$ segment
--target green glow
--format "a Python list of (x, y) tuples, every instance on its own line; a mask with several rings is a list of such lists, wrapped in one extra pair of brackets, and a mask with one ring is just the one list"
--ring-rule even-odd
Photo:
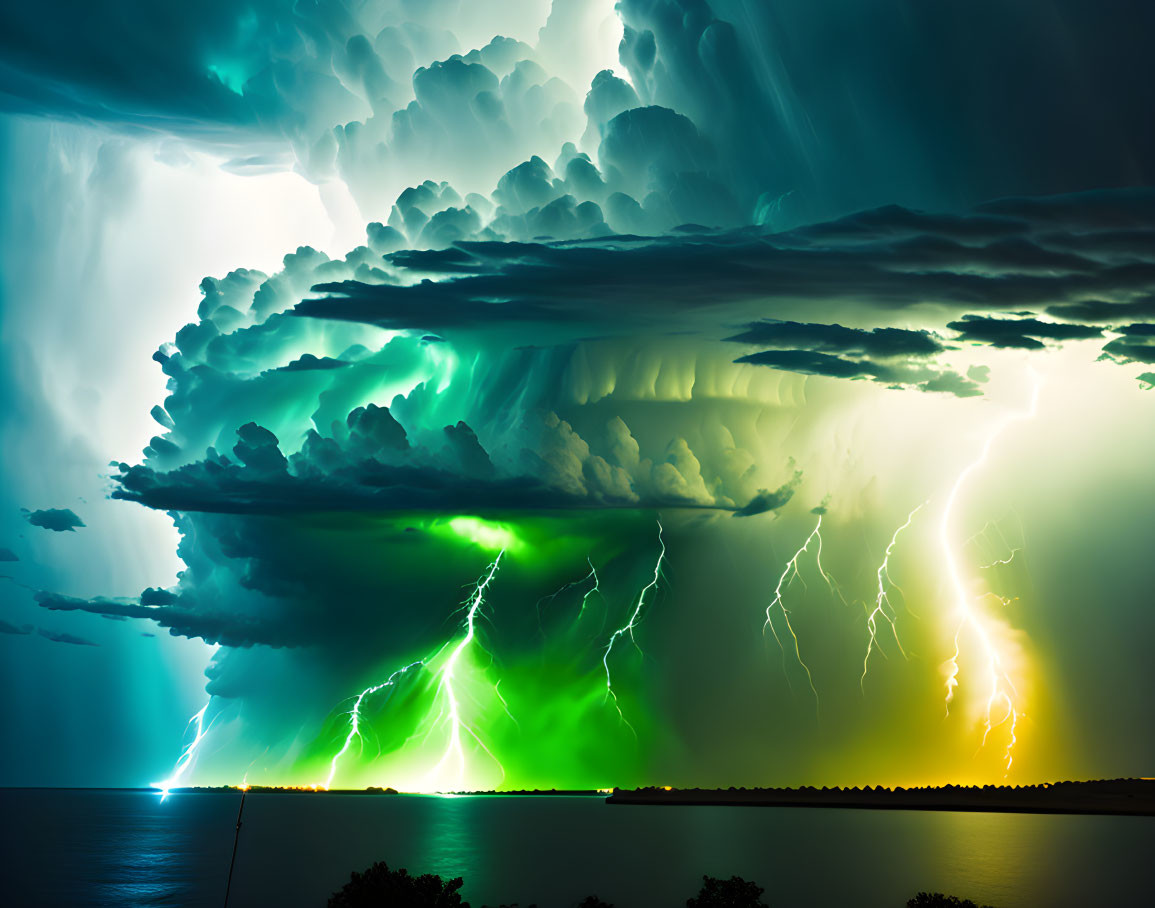
[(476, 517), (460, 516), (448, 520), (448, 526), (451, 531), (461, 537), (488, 551), (515, 551), (523, 547), (523, 543), (509, 525)]
[[(653, 515), (618, 512), (558, 517), (519, 513), (500, 520), (466, 515), (447, 517), (413, 514), (384, 521), (382, 540), (401, 530), (417, 529), (422, 548), (405, 561), (414, 572), (432, 570), (455, 577), (469, 570), (474, 580), (467, 596), (454, 602), (441, 643), (419, 661), (385, 654), (380, 667), (331, 714), (320, 734), (288, 773), (278, 772), (278, 782), (341, 788), (384, 786), (415, 792), (564, 787), (597, 788), (648, 781), (642, 771), (639, 738), (653, 734), (645, 677), (631, 672), (615, 678), (612, 704), (607, 695), (604, 654), (612, 639), (605, 625), (623, 628), (613, 639), (636, 630), (638, 605), (648, 604), (655, 581), (654, 553), (619, 557)], [(540, 609), (525, 609), (537, 601), (530, 591), (563, 571), (570, 575)], [(510, 638), (523, 638), (528, 618), (541, 640), (536, 652), (508, 645)], [(623, 723), (619, 709), (630, 709), (631, 723)]]

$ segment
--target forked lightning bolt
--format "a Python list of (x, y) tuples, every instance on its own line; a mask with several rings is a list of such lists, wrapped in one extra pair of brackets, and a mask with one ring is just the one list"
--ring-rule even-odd
[(589, 589), (583, 597), (580, 609), (575, 622), (580, 622), (585, 613), (590, 597), (600, 592), (600, 581), (597, 574), (596, 569), (591, 559), (587, 558), (591, 570), (589, 575), (586, 580), (592, 578), (593, 582), (593, 586)]
[(424, 661), (418, 660), (396, 671), (384, 681), (365, 689), (357, 696), (349, 713), (350, 725), (348, 733), (341, 748), (331, 759), (329, 772), (323, 787), (327, 789), (331, 787), (338, 763), (343, 755), (348, 751), (354, 740), (361, 740), (360, 728), (361, 712), (362, 705), (366, 698), (380, 691), (393, 686), (397, 679), (416, 667), (424, 665)]
[(188, 725), (194, 728), (194, 737), (192, 741), (185, 745), (169, 778), (161, 782), (153, 783), (152, 787), (160, 791), (162, 801), (166, 799), (172, 788), (177, 787), (182, 777), (191, 767), (195, 759), (197, 752), (209, 729), (205, 726), (205, 715), (211, 702), (211, 698), (202, 708), (190, 718)]
[(541, 623), (541, 604), (546, 603), (551, 603), (564, 593), (570, 590), (588, 583), (592, 580), (592, 585), (582, 597), (581, 606), (573, 621), (574, 626), (578, 625), (584, 616), (591, 596), (600, 592), (600, 582), (596, 568), (591, 559), (587, 556), (590, 571), (580, 579), (567, 583), (553, 593), (539, 601), (537, 605), (539, 627)]
[(476, 621), (484, 604), (486, 592), (497, 573), (506, 550), (502, 549), (477, 583), (466, 605), (465, 632), (437, 673), (439, 694), (445, 697), (446, 705), (446, 720), (449, 724), (449, 739), (444, 754), (427, 776), (432, 783), (441, 778), (442, 771), (449, 763), (454, 765), (453, 784), (460, 790), (464, 780), (466, 760), (462, 744), (463, 734), (471, 736), (501, 769), (500, 764), (481, 739), (462, 718), (460, 702), (455, 685), (458, 662), (474, 641), (476, 634)]
[(661, 575), (661, 571), (666, 552), (661, 522), (657, 521), (660, 551), (655, 566), (652, 580), (640, 591), (631, 614), (627, 623), (613, 632), (610, 637), (603, 655), (603, 662), (606, 680), (606, 698), (611, 699), (622, 721), (634, 732), (633, 726), (625, 719), (616, 694), (613, 689), (611, 672), (609, 662), (615, 643), (627, 634), (635, 647), (641, 653), (636, 641), (634, 631), (641, 618), (649, 593), (657, 588)]
[[(895, 585), (889, 575), (889, 563), (900, 534), (910, 526), (916, 514), (926, 505), (925, 501), (912, 510), (907, 517), (905, 522), (897, 528), (885, 550), (884, 557), (877, 571), (877, 592), (873, 610), (868, 614), (866, 623), (869, 634), (868, 643), (863, 663), (863, 670), (860, 680), (860, 688), (864, 690), (864, 685), (868, 670), (869, 660), (877, 640), (877, 621), (880, 616), (887, 622), (900, 652), (905, 658), (906, 654), (899, 637), (896, 624), (897, 616), (889, 599), (888, 586), (893, 589)], [(879, 652), (885, 657), (885, 653), (880, 647)]]
[[(1010, 722), (1009, 739), (1004, 756), (1004, 769), (1009, 772), (1013, 761), (1013, 748), (1016, 742), (1016, 727), (1022, 711), (1016, 704), (1016, 691), (1005, 666), (1005, 656), (974, 608), (975, 598), (968, 592), (960, 570), (952, 542), (951, 529), (955, 506), (963, 489), (974, 474), (985, 464), (996, 441), (1010, 425), (1033, 418), (1036, 412), (1041, 386), (1038, 376), (1035, 376), (1029, 409), (1013, 413), (1001, 420), (991, 429), (979, 454), (957, 477), (944, 506), (940, 526), (940, 541), (953, 597), (957, 623), (954, 638), (954, 653), (946, 663), (947, 671), (945, 706), (948, 714), (959, 680), (960, 635), (968, 629), (979, 641), (986, 668), (984, 683), (989, 691), (984, 713), (982, 743), (984, 747), (991, 730), (1005, 723)], [(1002, 717), (995, 723), (996, 709), (1001, 706)]]
[(820, 513), (814, 529), (788, 562), (777, 583), (773, 599), (766, 609), (766, 618), (763, 631), (769, 629), (779, 646), (782, 655), (783, 669), (788, 685), (790, 685), (789, 674), (786, 670), (786, 650), (772, 619), (773, 612), (776, 607), (781, 614), (785, 628), (789, 632), (797, 660), (806, 674), (809, 686), (815, 699), (817, 710), (819, 700), (817, 691), (809, 668), (801, 657), (798, 638), (792, 626), (788, 612), (783, 603), (783, 595), (795, 578), (801, 579), (798, 564), (799, 557), (808, 550), (812, 542), (817, 541), (818, 555), (816, 562), (819, 572), (833, 591), (833, 584), (822, 568), (820, 560), (822, 514)]

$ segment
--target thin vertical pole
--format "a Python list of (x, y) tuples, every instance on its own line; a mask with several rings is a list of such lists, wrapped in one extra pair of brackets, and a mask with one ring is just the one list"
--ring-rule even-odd
[(247, 787), (242, 790), (242, 795), (236, 823), (236, 828), (226, 890), (224, 904), (224, 908), (227, 908), (231, 889), (231, 884), (239, 840), (239, 836), (242, 824), (242, 819), (245, 800), (247, 793)]

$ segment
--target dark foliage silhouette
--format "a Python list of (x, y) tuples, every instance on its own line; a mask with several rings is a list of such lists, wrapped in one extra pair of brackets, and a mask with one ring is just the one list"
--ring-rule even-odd
[(446, 881), (437, 875), (427, 874), (417, 877), (411, 876), (406, 869), (390, 870), (385, 862), (377, 862), (362, 873), (352, 872), (350, 882), (328, 899), (328, 908), (469, 908), (469, 903), (463, 902), (458, 891), (464, 883), (460, 877)]
[(938, 893), (919, 892), (907, 902), (907, 908), (990, 908), (990, 906), (980, 906), (968, 899), (960, 899), (955, 896), (950, 896)]
[(703, 885), (697, 896), (687, 900), (686, 904), (687, 908), (767, 908), (766, 903), (759, 901), (764, 889), (753, 882), (734, 876), (727, 880), (703, 875)]
[[(470, 908), (469, 903), (462, 900), (459, 891), (463, 885), (462, 877), (446, 880), (434, 874), (411, 876), (406, 869), (391, 870), (385, 862), (377, 862), (362, 873), (352, 872), (350, 882), (329, 898), (328, 908)], [(733, 876), (727, 880), (703, 875), (703, 884), (697, 895), (686, 900), (686, 908), (769, 908), (760, 898), (765, 890), (754, 882)], [(919, 892), (905, 903), (908, 908), (993, 908), (956, 896), (939, 893)], [(595, 895), (588, 895), (573, 908), (615, 908)], [(502, 904), (495, 906), (482, 905), (482, 908), (519, 908), (518, 903)], [(524, 908), (537, 908), (532, 903)]]

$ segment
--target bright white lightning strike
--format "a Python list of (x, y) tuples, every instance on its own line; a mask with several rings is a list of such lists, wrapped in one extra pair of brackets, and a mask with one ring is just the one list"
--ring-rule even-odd
[(459, 659), (474, 641), (476, 634), (476, 619), (484, 603), (485, 594), (498, 570), (506, 550), (502, 549), (476, 585), (467, 605), (465, 624), (466, 631), (438, 672), (438, 692), (445, 697), (447, 705), (446, 716), (450, 730), (448, 743), (444, 754), (427, 776), (435, 785), (447, 763), (453, 763), (455, 767), (454, 790), (461, 790), (464, 780), (466, 762), (462, 742), (462, 732), (468, 735), (500, 765), (493, 755), (477, 735), (462, 718), (459, 699), (455, 688), (456, 670)]
[(612, 686), (612, 679), (609, 660), (616, 642), (627, 634), (640, 655), (641, 651), (637, 644), (634, 632), (642, 614), (648, 594), (657, 588), (661, 575), (661, 569), (666, 553), (662, 524), (657, 520), (660, 551), (655, 566), (652, 580), (640, 591), (632, 613), (626, 624), (616, 630), (610, 637), (603, 655), (603, 662), (606, 678), (607, 699), (612, 699), (615, 707), (621, 719), (633, 733), (633, 726), (626, 720)]
[(418, 660), (396, 671), (383, 682), (365, 689), (357, 696), (349, 713), (350, 719), (349, 731), (341, 748), (333, 757), (330, 764), (329, 772), (323, 787), (328, 790), (331, 786), (339, 760), (349, 749), (355, 739), (361, 741), (360, 727), (361, 713), (361, 708), (365, 698), (394, 685), (397, 679), (416, 667), (424, 665), (423, 660)]
[(182, 777), (188, 770), (194, 761), (198, 749), (209, 729), (205, 727), (205, 715), (212, 698), (202, 708), (189, 719), (188, 726), (194, 727), (195, 731), (193, 740), (184, 747), (170, 777), (162, 782), (152, 783), (152, 787), (160, 790), (162, 802), (167, 798), (172, 788), (177, 787)]
[(798, 567), (798, 561), (802, 554), (807, 551), (811, 543), (817, 539), (818, 555), (816, 562), (819, 572), (833, 591), (833, 584), (822, 568), (820, 563), (822, 514), (820, 512), (815, 527), (805, 541), (788, 562), (776, 585), (774, 597), (766, 609), (766, 619), (763, 631), (769, 629), (779, 646), (783, 661), (783, 670), (789, 687), (790, 681), (785, 662), (786, 651), (781, 638), (772, 620), (772, 613), (776, 606), (781, 614), (786, 629), (790, 635), (797, 660), (805, 672), (818, 710), (819, 701), (818, 694), (809, 668), (801, 657), (798, 638), (791, 624), (788, 611), (783, 604), (783, 595), (795, 578), (801, 579)]
[[(1028, 409), (1016, 412), (999, 421), (990, 431), (978, 456), (957, 477), (944, 506), (939, 535), (954, 601), (957, 624), (954, 639), (954, 654), (946, 661), (947, 671), (945, 706), (948, 714), (959, 680), (960, 636), (965, 628), (978, 638), (986, 664), (985, 684), (989, 689), (983, 723), (982, 747), (993, 729), (1005, 723), (1010, 722), (1009, 740), (1005, 753), (1004, 768), (1008, 773), (1013, 762), (1012, 750), (1017, 740), (1015, 733), (1021, 710), (1015, 703), (1016, 691), (1004, 665), (1005, 658), (975, 609), (975, 597), (969, 593), (962, 578), (951, 537), (951, 526), (955, 505), (965, 484), (986, 462), (995, 442), (1010, 425), (1033, 418), (1036, 412), (1041, 386), (1039, 378), (1032, 373), (1034, 384)], [(1003, 708), (1002, 719), (994, 721), (996, 707), (1001, 704)]]
[[(898, 635), (896, 623), (897, 616), (889, 599), (887, 584), (892, 588), (896, 587), (889, 575), (889, 562), (900, 534), (911, 525), (916, 514), (926, 505), (925, 501), (911, 511), (902, 525), (897, 528), (885, 550), (884, 557), (877, 571), (877, 593), (874, 608), (868, 615), (866, 623), (869, 634), (868, 643), (863, 663), (863, 670), (860, 680), (860, 688), (864, 690), (865, 679), (868, 671), (869, 660), (877, 639), (877, 619), (881, 616), (888, 624), (900, 652), (905, 658), (906, 654)], [(880, 647), (879, 652), (885, 657), (885, 653)]]

